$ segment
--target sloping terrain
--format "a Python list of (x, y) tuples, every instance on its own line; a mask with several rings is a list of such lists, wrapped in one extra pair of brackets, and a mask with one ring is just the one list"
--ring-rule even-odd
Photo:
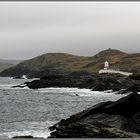
[(139, 120), (140, 114), (140, 95), (136, 93), (132, 93), (114, 102), (110, 101), (104, 102), (102, 102), (91, 107), (78, 113), (73, 115), (66, 119), (63, 119), (51, 127), (49, 129), (54, 131), (51, 134), (50, 138), (140, 138), (140, 118)]
[(17, 76), (26, 75), (30, 77), (41, 77), (46, 75), (61, 74), (67, 74), (76, 71), (86, 71), (91, 73), (95, 73), (102, 69), (106, 60), (110, 62), (110, 68), (118, 70), (119, 70), (138, 73), (140, 68), (140, 53), (136, 54), (129, 54), (122, 52), (118, 50), (111, 49), (107, 49), (107, 50), (102, 51), (97, 54), (96, 55), (91, 57), (79, 56), (63, 53), (48, 53), (22, 62), (11, 68), (7, 69), (0, 73), (1, 76)]
[(0, 72), (11, 67), (12, 67), (17, 64), (21, 62), (21, 60), (12, 60), (4, 59), (0, 59)]
[(0, 72), (13, 66), (13, 64), (4, 63), (0, 63)]
[(67, 74), (67, 73), (79, 70), (86, 64), (87, 64), (92, 61), (91, 57), (77, 56), (69, 54), (61, 53), (49, 53), (47, 54), (46, 54), (33, 58), (29, 60), (24, 61), (13, 67), (3, 71), (4, 72), (0, 73), (1, 76), (19, 76), (24, 75), (24, 74), (29, 76), (30, 77), (39, 77), (50, 74)]

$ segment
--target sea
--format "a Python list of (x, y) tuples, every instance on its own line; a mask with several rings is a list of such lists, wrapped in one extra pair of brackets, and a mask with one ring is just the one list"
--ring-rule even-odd
[(67, 88), (54, 88), (52, 87), (48, 88), (34, 89), (30, 89), (26, 87), (22, 88), (14, 88), (13, 86), (21, 84), (34, 80), (35, 79), (13, 79), (9, 77), (0, 77), (0, 138), (11, 138), (15, 136), (24, 136), (31, 135), (35, 137), (47, 138), (50, 134), (50, 130), (48, 128), (62, 119), (68, 118), (69, 116), (79, 112), (98, 103), (110, 100), (111, 101), (115, 101), (126, 95), (118, 95), (111, 91), (106, 91), (102, 92), (96, 91), (92, 91), (89, 89)]

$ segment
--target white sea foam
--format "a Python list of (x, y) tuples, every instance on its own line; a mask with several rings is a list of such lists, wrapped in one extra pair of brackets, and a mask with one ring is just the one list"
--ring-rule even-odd
[(8, 132), (0, 134), (0, 138), (7, 138), (5, 137), (11, 138), (17, 136), (31, 136), (41, 138), (47, 138), (50, 134), (49, 130), (48, 133), (46, 129), (46, 131), (44, 130), (45, 131), (41, 130), (36, 131), (34, 130), (26, 130), (24, 131), (20, 131)]
[(49, 88), (43, 88), (37, 89), (41, 92), (48, 92), (48, 91), (53, 93), (54, 92), (58, 91), (59, 92), (89, 92), (92, 90), (88, 89), (84, 89), (74, 88), (66, 88), (68, 87), (64, 88), (57, 88), (51, 87)]
[(111, 100), (116, 100), (122, 97), (127, 96), (125, 95), (119, 94), (115, 94), (118, 92), (113, 92), (112, 90), (102, 91), (92, 91), (91, 89), (87, 89), (71, 88), (56, 88), (50, 87), (52, 88), (41, 88), (37, 90), (38, 92), (43, 93), (52, 93), (63, 94), (61, 93), (66, 94), (68, 94), (73, 96), (77, 96), (84, 97), (91, 96), (97, 99), (100, 99), (107, 98)]
[(0, 89), (11, 89), (12, 86), (16, 86), (14, 84), (10, 84), (6, 85), (2, 84), (4, 85), (0, 85)]
[(47, 121), (45, 122), (22, 122), (24, 123), (19, 122), (19, 124), (17, 123), (18, 125), (17, 126), (15, 125), (18, 129), (23, 129), (21, 130), (17, 130), (9, 132), (5, 132), (0, 134), (0, 138), (11, 138), (15, 136), (31, 136), (41, 138), (48, 138), (46, 137), (50, 136), (51, 131), (47, 128), (50, 126), (56, 123), (56, 122)]

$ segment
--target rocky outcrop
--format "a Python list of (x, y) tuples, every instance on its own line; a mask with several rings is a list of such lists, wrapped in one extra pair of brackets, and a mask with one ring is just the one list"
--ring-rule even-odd
[(27, 136), (15, 136), (11, 138), (15, 139), (19, 139), (28, 138), (26, 139), (35, 138), (33, 136), (29, 135)]
[(19, 139), (23, 140), (27, 139), (25, 140), (31, 139), (35, 140), (33, 139), (40, 140), (45, 140), (45, 138), (39, 137), (34, 137), (30, 135), (24, 135), (26, 136), (22, 135), (24, 136), (15, 136), (11, 138), (16, 140)]
[(140, 74), (132, 74), (134, 75), (130, 75), (129, 78), (135, 80), (140, 80)]
[(56, 129), (58, 130), (51, 133), (51, 137), (49, 138), (128, 138), (139, 137), (139, 135), (123, 131), (119, 129), (111, 127), (107, 125), (105, 125), (101, 123), (92, 121), (92, 124), (88, 123), (85, 123), (81, 121), (82, 122), (78, 122), (70, 125), (66, 127), (60, 127)]
[(139, 117), (140, 113), (140, 95), (136, 93), (132, 93), (132, 94), (122, 98), (115, 102), (111, 102), (111, 101), (100, 103), (81, 112), (71, 116), (68, 119), (62, 120), (50, 128), (52, 130), (56, 130), (51, 133), (50, 139), (51, 138), (129, 138), (136, 137), (134, 138), (140, 137), (140, 121)]
[(95, 91), (101, 91), (108, 90), (119, 91), (118, 93), (124, 94), (124, 93), (136, 91), (140, 91), (140, 82), (139, 80), (135, 80), (129, 77), (118, 74), (91, 74), (87, 73), (87, 74), (79, 76), (78, 75), (78, 74), (75, 76), (71, 74), (69, 75), (56, 75), (46, 76), (42, 78), (39, 79), (41, 80), (35, 80), (31, 82), (27, 83), (26, 83), (28, 87), (33, 89), (51, 87), (71, 87), (86, 88), (91, 89)]

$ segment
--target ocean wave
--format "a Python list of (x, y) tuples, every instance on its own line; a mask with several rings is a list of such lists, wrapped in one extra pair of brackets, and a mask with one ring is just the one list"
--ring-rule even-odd
[(89, 92), (92, 90), (90, 89), (86, 89), (72, 88), (65, 87), (63, 88), (57, 88), (52, 87), (48, 88), (41, 88), (37, 90), (42, 93), (45, 92), (50, 92), (54, 93), (59, 92), (59, 93), (64, 92), (72, 92), (70, 93), (75, 92)]
[(116, 94), (118, 92), (113, 92), (112, 90), (102, 91), (92, 91), (91, 89), (87, 89), (71, 88), (56, 88), (50, 87), (52, 88), (41, 88), (37, 90), (38, 92), (43, 93), (53, 93), (57, 94), (55, 93), (59, 94), (63, 93), (68, 94), (75, 96), (75, 95), (78, 96), (86, 96), (84, 97), (89, 96), (96, 96), (94, 97), (99, 96), (97, 97), (106, 96), (114, 96), (112, 97), (116, 96), (117, 97), (118, 95), (118, 98), (125, 96), (126, 95)]

